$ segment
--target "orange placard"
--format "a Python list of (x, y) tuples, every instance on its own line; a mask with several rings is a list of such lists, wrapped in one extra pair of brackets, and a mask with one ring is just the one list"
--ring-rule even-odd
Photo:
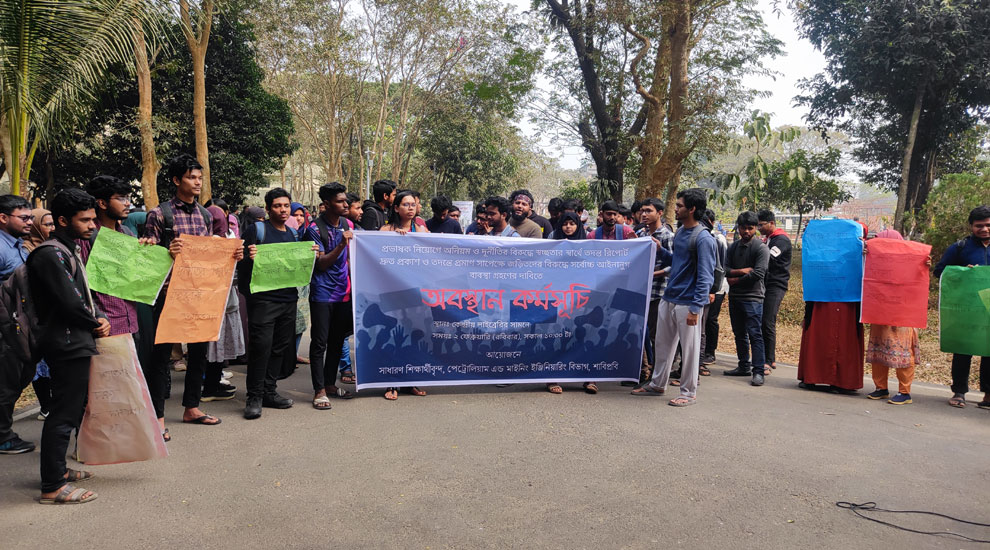
[(218, 341), (235, 265), (234, 252), (243, 246), (243, 240), (182, 235), (183, 247), (175, 259), (165, 301), (158, 325), (155, 343), (192, 343)]

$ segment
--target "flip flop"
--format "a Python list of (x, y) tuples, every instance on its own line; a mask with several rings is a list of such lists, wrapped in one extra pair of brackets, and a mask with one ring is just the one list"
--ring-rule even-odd
[(341, 388), (337, 388), (335, 392), (331, 391), (327, 391), (327, 397), (337, 399), (352, 399), (355, 395), (351, 392), (348, 391)]
[(642, 396), (649, 396), (656, 397), (664, 395), (665, 390), (656, 388), (649, 385), (645, 385), (637, 388), (631, 391), (631, 395)]
[(312, 403), (314, 408), (318, 410), (329, 410), (332, 408), (328, 397), (325, 395), (314, 399)]
[(162, 433), (163, 441), (166, 443), (171, 441), (171, 436), (168, 429), (166, 427)]
[[(187, 420), (183, 419), (183, 423), (195, 424), (212, 426), (213, 425), (219, 425), (222, 420), (214, 416), (207, 414), (201, 416), (191, 420)], [(215, 420), (215, 422), (211, 422), (210, 420)]]
[(696, 403), (696, 399), (683, 397), (679, 397), (669, 401), (668, 405), (675, 407), (684, 407), (692, 405)]
[(388, 388), (383, 396), (387, 400), (397, 400), (398, 396), (398, 392), (396, 388)]
[(587, 393), (592, 394), (597, 394), (598, 392), (598, 388), (596, 384), (592, 382), (589, 382), (584, 384), (584, 388)]
[(965, 408), (966, 404), (966, 400), (964, 396), (954, 396), (948, 400), (948, 405), (959, 408)]
[(550, 383), (546, 386), (549, 393), (556, 394), (563, 394), (563, 388), (558, 384), (554, 383)]

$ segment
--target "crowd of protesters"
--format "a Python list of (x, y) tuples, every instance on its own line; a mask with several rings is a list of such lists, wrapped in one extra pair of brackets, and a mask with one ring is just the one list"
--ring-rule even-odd
[[(0, 356), (0, 454), (30, 453), (36, 447), (12, 431), (13, 404), (27, 385), (33, 383), (45, 422), (41, 438), (42, 503), (81, 503), (96, 499), (95, 493), (72, 485), (92, 476), (65, 466), (72, 432), (78, 428), (85, 408), (90, 358), (97, 354), (95, 339), (113, 335), (132, 334), (164, 441), (172, 440), (165, 423), (165, 401), (171, 393), (171, 369), (184, 370), (182, 422), (213, 426), (222, 420), (200, 409), (202, 403), (235, 397), (226, 367), (234, 361), (246, 361), (245, 419), (259, 419), (264, 409), (287, 409), (295, 403), (277, 392), (278, 381), (291, 376), (300, 363), (310, 363), (314, 410), (330, 411), (333, 400), (351, 399), (355, 393), (341, 386), (354, 383), (348, 340), (353, 331), (348, 244), (356, 231), (379, 231), (576, 240), (651, 239), (657, 248), (640, 380), (631, 393), (638, 396), (662, 396), (672, 384), (680, 391), (668, 404), (680, 408), (697, 403), (699, 377), (710, 376), (720, 330), (718, 319), (726, 300), (738, 363), (722, 374), (748, 378), (751, 385), (760, 387), (776, 366), (776, 319), (790, 282), (792, 241), (769, 210), (740, 212), (731, 244), (716, 227), (717, 218), (703, 189), (678, 191), (673, 216), (677, 227), (665, 223), (665, 202), (649, 197), (628, 207), (610, 200), (600, 205), (594, 227), (581, 200), (551, 198), (546, 219), (539, 214), (535, 197), (525, 188), (478, 203), (473, 220), (460, 220), (460, 211), (444, 195), (430, 199), (431, 217), (423, 220), (420, 194), (384, 179), (375, 183), (365, 202), (338, 183), (322, 185), (315, 210), (293, 201), (288, 191), (279, 187), (266, 192), (264, 208), (246, 207), (238, 212), (219, 199), (201, 206), (202, 168), (192, 156), (182, 155), (169, 162), (165, 175), (174, 187), (174, 198), (146, 212), (131, 210), (129, 183), (114, 177), (98, 176), (83, 189), (64, 189), (50, 201), (50, 210), (32, 208), (26, 199), (11, 195), (0, 197), (0, 280), (26, 280), (44, 345), (42, 361), (26, 366), (9, 351), (15, 336), (5, 324), (4, 351)], [(98, 231), (116, 231), (139, 238), (144, 245), (166, 247), (173, 257), (183, 251), (184, 235), (242, 239), (245, 245), (233, 254), (237, 265), (218, 342), (154, 345), (154, 336), (169, 287), (167, 280), (153, 308), (90, 290), (84, 268)], [(917, 329), (872, 325), (867, 343), (856, 303), (807, 302), (797, 376), (802, 388), (852, 393), (863, 387), (864, 360), (871, 362), (876, 389), (867, 396), (897, 404), (911, 404), (911, 384), (919, 353)], [(316, 260), (309, 286), (251, 293), (248, 282), (258, 245), (311, 240)], [(948, 265), (973, 266), (990, 264), (990, 207), (980, 206), (969, 214), (970, 233), (947, 250), (933, 271), (937, 278)], [(953, 354), (951, 405), (964, 408), (972, 357)], [(990, 391), (990, 357), (980, 358), (980, 390)], [(427, 395), (420, 387), (387, 388), (383, 397), (395, 401), (401, 389), (415, 396)], [(886, 374), (895, 368), (899, 392), (890, 397)], [(309, 323), (309, 357), (300, 357), (299, 346)], [(902, 239), (897, 231), (885, 230), (875, 238)], [(587, 381), (582, 389), (597, 394), (597, 384)], [(548, 392), (562, 393), (560, 384), (549, 383)], [(989, 392), (978, 406), (990, 409)]]

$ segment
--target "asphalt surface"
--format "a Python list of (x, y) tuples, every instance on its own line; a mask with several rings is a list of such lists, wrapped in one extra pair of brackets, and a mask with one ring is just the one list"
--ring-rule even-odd
[[(234, 366), (237, 399), (204, 404), (203, 409), (224, 419), (218, 427), (182, 425), (178, 396), (168, 401), (167, 424), (173, 436), (167, 460), (90, 468), (99, 477), (81, 485), (100, 493), (97, 501), (81, 506), (38, 506), (38, 453), (0, 457), (0, 547), (5, 550), (49, 548), (592, 548), (974, 548), (986, 545), (904, 532), (861, 519), (834, 503), (875, 501), (883, 508), (932, 511), (990, 524), (990, 411), (947, 407), (948, 390), (915, 385), (913, 405), (895, 406), (864, 398), (871, 384), (856, 397), (798, 390), (793, 369), (781, 367), (759, 388), (720, 374), (730, 363), (722, 360), (702, 382), (697, 405), (680, 409), (667, 406), (667, 398), (637, 397), (616, 383), (604, 383), (598, 396), (584, 394), (579, 384), (565, 385), (565, 394), (551, 395), (540, 386), (430, 388), (427, 398), (402, 394), (397, 402), (383, 401), (381, 389), (349, 401), (335, 401), (329, 413), (311, 408), (307, 366), (279, 385), (281, 392), (297, 401), (292, 410), (265, 410), (261, 420), (243, 420), (243, 366)], [(990, 540), (990, 529), (922, 516), (886, 515), (883, 519), (921, 530), (948, 530)], [(31, 418), (14, 425), (24, 438), (38, 442), (42, 423)], [(173, 388), (181, 391), (182, 372), (174, 374)]]

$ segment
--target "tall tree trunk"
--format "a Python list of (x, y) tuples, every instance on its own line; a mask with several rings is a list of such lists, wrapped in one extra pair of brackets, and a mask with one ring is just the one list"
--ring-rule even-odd
[(4, 172), (0, 172), (0, 180), (6, 172), (8, 179), (12, 184), (13, 153), (7, 120), (7, 116), (0, 116), (0, 151), (2, 151), (4, 164)]
[(150, 65), (146, 42), (141, 21), (135, 18), (134, 22), (135, 28), (135, 65), (139, 95), (138, 118), (137, 123), (141, 141), (142, 180), (141, 179), (142, 194), (146, 208), (150, 210), (159, 204), (157, 189), (157, 177), (161, 166), (157, 158), (152, 123), (152, 95)]
[(672, 24), (669, 30), (671, 55), (670, 66), (669, 116), (667, 121), (668, 131), (667, 145), (654, 172), (654, 187), (665, 187), (665, 216), (669, 222), (673, 221), (674, 205), (683, 162), (694, 148), (687, 145), (688, 114), (687, 103), (689, 90), (688, 71), (690, 52), (690, 40), (692, 33), (691, 0), (678, 0), (673, 3)]
[(194, 26), (190, 14), (188, 0), (179, 0), (180, 13), (183, 23), (182, 28), (193, 62), (193, 109), (195, 133), (196, 158), (203, 167), (203, 184), (200, 196), (200, 202), (205, 203), (212, 197), (205, 105), (205, 58), (208, 46), (214, 11), (214, 0), (202, 0), (198, 20)]
[(916, 92), (914, 105), (910, 121), (909, 129), (902, 164), (901, 183), (898, 188), (897, 199), (894, 221), (894, 228), (900, 232), (904, 233), (905, 213), (910, 181), (912, 157), (916, 139), (928, 74), (926, 70), (925, 76), (919, 84)]

